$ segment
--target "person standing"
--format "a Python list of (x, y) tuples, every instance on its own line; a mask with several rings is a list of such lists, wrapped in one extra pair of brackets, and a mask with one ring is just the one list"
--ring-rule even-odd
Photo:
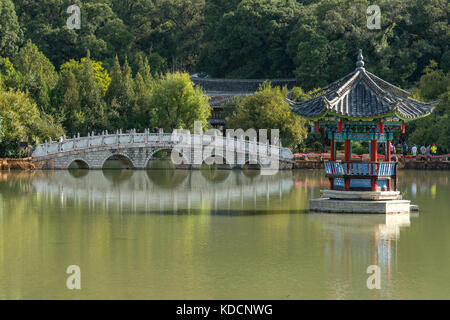
[(405, 141), (402, 147), (403, 155), (405, 157), (406, 157), (408, 152), (408, 146), (406, 142)]
[(426, 153), (428, 157), (429, 156), (431, 155), (431, 147), (429, 144), (426, 149)]
[(413, 156), (416, 157), (417, 155), (417, 146), (414, 144), (411, 150)]
[(391, 144), (390, 147), (391, 154), (395, 154), (395, 148), (394, 144)]
[(420, 149), (421, 154), (424, 155), (426, 154), (426, 148), (423, 144)]
[(437, 153), (437, 147), (435, 143), (433, 143), (431, 147), (431, 155), (435, 156)]

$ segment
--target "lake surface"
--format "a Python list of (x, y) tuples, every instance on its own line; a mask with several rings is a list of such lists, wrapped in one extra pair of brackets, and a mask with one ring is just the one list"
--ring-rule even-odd
[[(450, 299), (450, 172), (400, 171), (399, 184), (405, 198), (420, 206), (420, 213), (405, 216), (308, 214), (308, 199), (320, 196), (319, 189), (329, 186), (322, 171), (285, 171), (273, 176), (262, 176), (256, 171), (173, 171), (169, 170), (133, 171), (108, 170), (100, 171), (76, 171), (28, 172), (0, 172), (0, 299), (314, 299)], [(67, 290), (66, 284), (68, 265), (78, 265), (81, 269), (81, 290)], [(366, 283), (369, 276), (366, 271), (369, 265), (378, 265), (381, 271), (381, 290), (368, 290)]]

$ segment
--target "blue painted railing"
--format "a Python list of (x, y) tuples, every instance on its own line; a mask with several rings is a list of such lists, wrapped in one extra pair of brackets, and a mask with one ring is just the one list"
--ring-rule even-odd
[(396, 162), (363, 163), (349, 162), (324, 162), (324, 166), (325, 172), (327, 176), (374, 176), (389, 177), (395, 175), (395, 170)]
[(364, 190), (373, 188), (374, 183), (379, 188), (386, 188), (390, 190), (391, 186), (390, 181), (394, 181), (394, 191), (397, 187), (397, 183), (396, 162), (375, 162), (369, 163), (347, 162), (324, 162), (325, 175), (330, 179), (332, 188), (346, 188), (346, 190)]

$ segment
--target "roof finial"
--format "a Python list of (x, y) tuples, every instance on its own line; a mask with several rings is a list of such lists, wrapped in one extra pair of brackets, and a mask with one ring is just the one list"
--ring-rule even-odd
[(364, 63), (363, 58), (362, 51), (360, 48), (359, 53), (357, 58), (358, 60), (356, 64), (358, 70), (364, 68)]

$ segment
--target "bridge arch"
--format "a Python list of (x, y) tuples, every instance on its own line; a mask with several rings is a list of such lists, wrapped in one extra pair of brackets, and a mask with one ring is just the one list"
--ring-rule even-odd
[[(169, 159), (171, 160), (171, 153), (173, 150), (173, 148), (167, 147), (162, 147), (154, 150), (151, 153), (147, 158), (145, 161), (144, 166), (146, 168), (148, 168), (151, 161), (156, 160), (161, 160), (159, 159), (154, 157), (158, 152), (165, 151), (170, 151)], [(178, 152), (183, 159), (183, 165), (189, 165), (190, 163), (190, 158), (187, 156), (182, 152), (178, 151)]]
[(90, 167), (86, 160), (77, 158), (76, 159), (72, 159), (68, 161), (67, 169), (82, 169), (86, 170), (90, 169)]
[(263, 167), (259, 159), (255, 162), (257, 163), (250, 163), (255, 161), (253, 161), (247, 160), (242, 167), (244, 168), (242, 169), (255, 170), (261, 170)]
[[(112, 153), (105, 157), (101, 163), (101, 168), (104, 169), (132, 169), (136, 168), (132, 159), (127, 155), (123, 153)], [(106, 165), (109, 160), (115, 160), (119, 162), (121, 164), (122, 168), (117, 168), (113, 167), (109, 168), (105, 167), (105, 163)]]

